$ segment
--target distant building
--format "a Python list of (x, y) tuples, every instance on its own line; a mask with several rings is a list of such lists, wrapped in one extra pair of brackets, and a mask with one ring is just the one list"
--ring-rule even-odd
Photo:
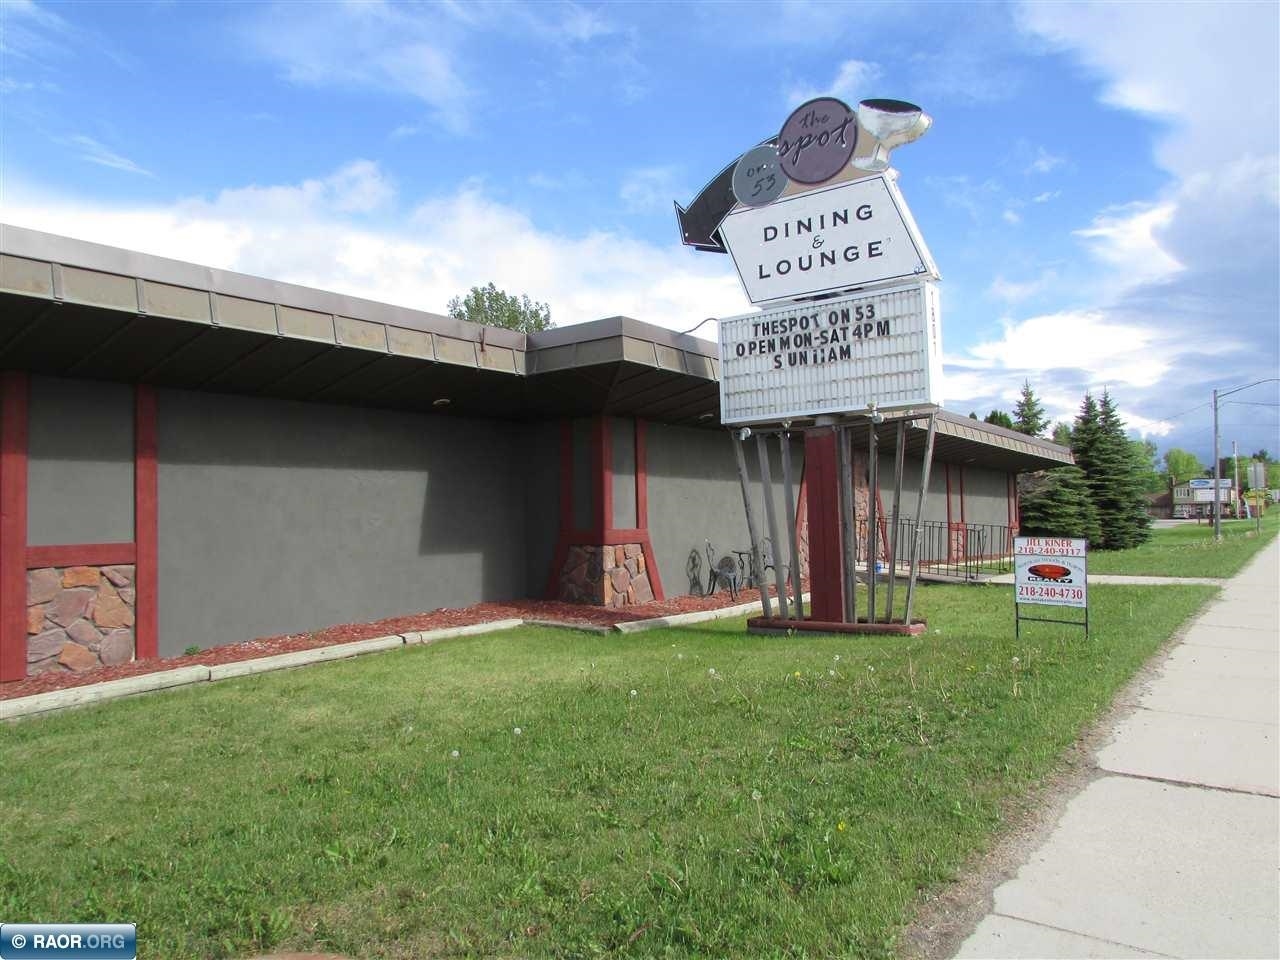
[[(1176, 519), (1186, 519), (1206, 517), (1212, 517), (1215, 498), (1213, 486), (1214, 482), (1213, 478), (1196, 478), (1175, 486), (1172, 492), (1172, 516)], [(1218, 482), (1219, 487), (1218, 500), (1222, 514), (1233, 514), (1235, 500), (1232, 478), (1221, 478)]]
[(1167, 491), (1160, 493), (1149, 493), (1145, 495), (1147, 513), (1150, 517), (1158, 519), (1170, 519), (1173, 515), (1173, 504), (1171, 492)]

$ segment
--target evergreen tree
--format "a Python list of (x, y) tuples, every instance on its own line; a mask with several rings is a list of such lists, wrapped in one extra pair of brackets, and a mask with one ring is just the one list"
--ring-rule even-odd
[(1015, 429), (1013, 420), (1008, 413), (1000, 410), (993, 409), (984, 419), (986, 423), (1003, 427), (1009, 429)]
[(1024, 380), (1020, 398), (1014, 407), (1013, 428), (1019, 432), (1032, 436), (1040, 436), (1048, 426), (1049, 422), (1042, 405), (1033, 392), (1028, 380)]
[(1072, 428), (1070, 424), (1065, 422), (1059, 422), (1054, 425), (1051, 435), (1053, 442), (1063, 446), (1070, 447), (1072, 443)]
[(1073, 452), (1077, 464), (1084, 473), (1101, 531), (1100, 549), (1120, 549), (1135, 546), (1149, 538), (1149, 520), (1142, 488), (1140, 465), (1136, 461), (1134, 449), (1125, 433), (1124, 426), (1108, 393), (1104, 391), (1100, 405), (1087, 393), (1073, 431)]
[(1092, 485), (1093, 472), (1092, 465), (1096, 446), (1101, 433), (1100, 415), (1097, 403), (1087, 391), (1082, 402), (1080, 411), (1076, 417), (1071, 429), (1071, 449), (1076, 465), (1082, 469)]
[(977, 420), (979, 419), (975, 411), (971, 411), (968, 415), (969, 419)]
[(1083, 471), (1074, 466), (1065, 466), (1020, 477), (1020, 534), (1036, 536), (1083, 537), (1094, 547), (1101, 542), (1101, 532)]

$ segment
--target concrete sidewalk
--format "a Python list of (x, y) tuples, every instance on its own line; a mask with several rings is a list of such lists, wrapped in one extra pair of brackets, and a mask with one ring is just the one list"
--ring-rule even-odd
[(1143, 693), (1138, 709), (1116, 726), (1112, 741), (1096, 755), (1100, 775), (1067, 802), (1062, 818), (1013, 879), (995, 889), (993, 909), (962, 944), (957, 956), (966, 958), (1073, 957), (1280, 957), (1280, 770), (1277, 735), (1280, 724), (1280, 596), (1280, 540), (1275, 540), (1238, 575), (1193, 623)]

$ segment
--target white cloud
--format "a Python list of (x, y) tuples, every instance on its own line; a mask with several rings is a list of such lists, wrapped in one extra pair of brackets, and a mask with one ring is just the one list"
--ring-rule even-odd
[(69, 23), (58, 15), (28, 0), (5, 0), (0, 6), (0, 54), (22, 60), (43, 61), (55, 53), (64, 52), (63, 39), (71, 30)]
[(824, 87), (815, 87), (807, 85), (793, 86), (787, 93), (788, 106), (794, 107), (809, 100), (822, 96), (833, 96), (844, 101), (851, 106), (855, 106), (859, 101), (868, 97), (869, 89), (882, 75), (882, 69), (877, 63), (852, 59), (841, 63), (829, 84)]
[[(1026, 3), (1019, 9), (1023, 27), (1078, 59), (1098, 76), (1105, 104), (1158, 120), (1153, 159), (1172, 175), (1167, 186), (1154, 195), (1098, 212), (1088, 226), (1074, 232), (1097, 264), (1095, 272), (1077, 284), (1070, 310), (1005, 320), (1000, 334), (949, 360), (947, 392), (967, 409), (991, 402), (1027, 376), (1054, 418), (1071, 418), (1084, 391), (1109, 387), (1131, 429), (1204, 453), (1211, 433), (1207, 409), (1185, 410), (1210, 397), (1211, 390), (1274, 376), (1280, 362), (1276, 329), (1280, 292), (1275, 266), (1280, 260), (1280, 130), (1275, 123), (1280, 76), (1274, 39), (1280, 24), (1280, 6), (1273, 4), (1176, 5)], [(1259, 419), (1233, 427), (1242, 446), (1276, 446), (1275, 423)], [(1015, 304), (1027, 288), (998, 276), (988, 292)], [(1052, 166), (1053, 155), (1039, 151), (1028, 161), (1028, 173)], [(1031, 202), (1046, 203), (1059, 195), (1046, 190)]]
[(1048, 269), (1035, 278), (1027, 281), (1014, 281), (1006, 279), (1003, 275), (998, 275), (987, 290), (989, 295), (1010, 304), (1016, 304), (1040, 293), (1057, 280), (1056, 270)]
[(614, 32), (612, 27), (597, 11), (590, 11), (571, 3), (566, 5), (558, 25), (559, 31), (566, 40), (579, 43), (585, 43)]
[(625, 175), (619, 190), (619, 197), (630, 212), (652, 212), (660, 210), (671, 210), (673, 201), (689, 192), (677, 183), (677, 169), (672, 166), (655, 166), (630, 171)]
[(1090, 227), (1074, 231), (1075, 235), (1085, 240), (1092, 254), (1115, 271), (1117, 278), (1125, 287), (1162, 279), (1182, 269), (1182, 265), (1163, 248), (1156, 234), (1171, 223), (1176, 209), (1172, 202), (1153, 205), (1135, 203), (1119, 209), (1104, 212), (1096, 217)]
[(1024, 27), (1075, 55), (1103, 79), (1102, 101), (1117, 107), (1170, 121), (1155, 156), (1167, 169), (1184, 175), (1209, 169), (1240, 153), (1274, 154), (1278, 132), (1275, 120), (1280, 91), (1277, 75), (1276, 37), (1280, 29), (1280, 5), (1271, 2), (1175, 5), (1095, 3), (1024, 3), (1019, 10)]
[(1062, 195), (1059, 189), (1054, 191), (1046, 191), (1036, 195), (1032, 198), (1032, 202), (1038, 204), (1046, 203)]
[(1010, 225), (1016, 225), (1020, 224), (1022, 220), (1021, 215), (1012, 209), (1005, 209), (1001, 215), (1003, 221)]
[(320, 87), (333, 86), (396, 93), (418, 99), (432, 108), (435, 119), (453, 133), (465, 132), (469, 127), (468, 109), (472, 96), (470, 88), (454, 67), (454, 58), (446, 43), (447, 31), (437, 16), (417, 16), (412, 10), (383, 3), (330, 3), (326, 4), (276, 4), (257, 10), (241, 29), (250, 49), (266, 60), (279, 64), (288, 79), (300, 85)]
[(1066, 311), (1004, 324), (1000, 339), (977, 343), (966, 351), (968, 361), (978, 361), (985, 369), (997, 371), (1049, 370), (1055, 368), (1071, 368), (1088, 372), (1088, 385), (1122, 382), (1138, 386), (1149, 386), (1159, 382), (1169, 366), (1169, 360), (1155, 348), (1162, 346), (1161, 337), (1150, 328), (1121, 324), (1099, 311)]
[(448, 299), (487, 282), (550, 304), (554, 321), (561, 325), (621, 314), (674, 329), (687, 329), (705, 317), (745, 312), (750, 308), (725, 260), (673, 244), (664, 248), (623, 234), (600, 231), (572, 237), (541, 230), (520, 211), (492, 200), (476, 185), (421, 203), (408, 214), (387, 213), (376, 226), (361, 217), (371, 208), (390, 206), (390, 188), (374, 164), (359, 160), (329, 175), (290, 185), (252, 186), (224, 190), (213, 198), (190, 198), (159, 206), (112, 207), (10, 184), (5, 219), (17, 225), (434, 312), (444, 312)]
[(1046, 174), (1063, 165), (1066, 161), (1064, 157), (1051, 154), (1041, 146), (1036, 148), (1036, 154), (1023, 172), (1028, 173)]
[(66, 138), (65, 143), (77, 149), (82, 159), (101, 166), (150, 177), (155, 175), (130, 159), (112, 150), (93, 138), (83, 135), (74, 135)]

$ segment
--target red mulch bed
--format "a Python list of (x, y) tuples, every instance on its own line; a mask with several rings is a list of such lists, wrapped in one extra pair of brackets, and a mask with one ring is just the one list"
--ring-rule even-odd
[(761, 599), (758, 589), (741, 590), (735, 602), (723, 589), (708, 597), (685, 595), (664, 601), (613, 609), (542, 600), (524, 600), (505, 602), (486, 602), (459, 609), (443, 608), (434, 611), (389, 618), (367, 623), (334, 625), (315, 632), (274, 636), (210, 648), (193, 655), (143, 660), (76, 673), (53, 670), (20, 680), (0, 684), (0, 700), (8, 699), (194, 665), (215, 665), (390, 635), (468, 625), (515, 618), (548, 620), (576, 624), (608, 626), (618, 623), (714, 609)]

